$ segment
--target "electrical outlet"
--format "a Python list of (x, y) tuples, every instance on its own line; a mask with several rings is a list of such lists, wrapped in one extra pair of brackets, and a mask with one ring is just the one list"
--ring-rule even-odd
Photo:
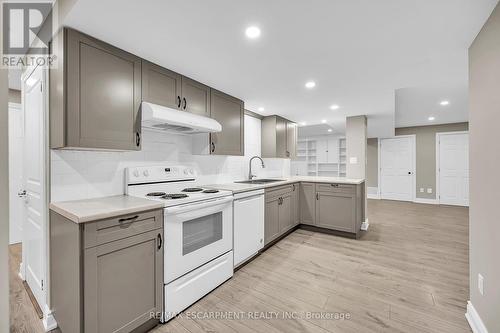
[(424, 193), (424, 188), (420, 188), (420, 193)]
[(428, 194), (432, 194), (433, 190), (432, 188), (427, 188), (427, 192)]
[(482, 275), (480, 274), (478, 274), (478, 288), (481, 295), (484, 295), (484, 279)]

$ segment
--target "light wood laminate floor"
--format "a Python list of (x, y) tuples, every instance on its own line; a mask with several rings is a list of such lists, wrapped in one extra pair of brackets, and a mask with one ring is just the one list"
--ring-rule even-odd
[[(237, 272), (234, 277), (188, 309), (184, 315), (154, 329), (154, 333), (177, 332), (332, 332), (448, 332), (452, 333), (471, 332), (464, 316), (468, 294), (468, 208), (429, 205), (369, 199), (368, 208), (370, 229), (359, 241), (301, 230), (294, 232)], [(336, 314), (349, 315), (350, 319), (325, 319), (317, 316), (332, 316)], [(11, 306), (27, 312), (21, 317), (33, 316), (26, 308), (11, 301)], [(14, 332), (41, 332), (38, 327), (19, 329)], [(212, 317), (221, 316), (240, 316), (241, 319)], [(267, 317), (255, 320), (249, 317)], [(287, 315), (293, 318), (282, 319)]]

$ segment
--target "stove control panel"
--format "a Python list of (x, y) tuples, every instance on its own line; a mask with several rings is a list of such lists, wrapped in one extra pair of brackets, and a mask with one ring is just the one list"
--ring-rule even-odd
[(196, 180), (197, 174), (195, 168), (188, 166), (148, 166), (144, 167), (131, 167), (126, 169), (126, 184), (137, 184), (170, 181), (192, 180)]

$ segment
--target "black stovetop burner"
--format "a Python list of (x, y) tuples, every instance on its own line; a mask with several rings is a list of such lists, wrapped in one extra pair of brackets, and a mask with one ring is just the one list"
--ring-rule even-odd
[(160, 197), (163, 199), (180, 199), (188, 197), (188, 195), (186, 194), (166, 194)]
[(200, 192), (204, 190), (201, 188), (186, 188), (181, 191), (183, 192)]
[(164, 192), (152, 192), (145, 195), (148, 197), (160, 197), (166, 195), (166, 193)]
[(201, 193), (205, 193), (209, 194), (214, 193), (218, 193), (219, 191), (220, 190), (212, 189), (209, 189), (205, 190)]

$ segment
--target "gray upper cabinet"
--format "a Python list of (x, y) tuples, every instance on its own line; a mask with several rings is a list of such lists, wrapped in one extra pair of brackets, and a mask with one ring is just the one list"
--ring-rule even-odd
[(211, 89), (211, 106), (210, 111), (211, 117), (219, 122), (222, 126), (222, 132), (210, 134), (210, 154), (215, 155), (229, 155), (244, 156), (244, 105), (243, 101), (214, 89)]
[(302, 224), (312, 225), (316, 225), (316, 220), (315, 216), (316, 212), (316, 185), (313, 183), (300, 183), (300, 219)]
[(141, 117), (140, 113), (141, 93), (141, 59), (129, 53), (72, 29), (63, 28), (51, 43), (51, 48), (57, 58), (57, 66), (49, 71), (50, 96), (51, 148), (72, 148), (122, 150), (141, 150)]
[(181, 106), (182, 110), (196, 114), (204, 116), (210, 117), (211, 93), (211, 89), (207, 86), (186, 77), (182, 77), (182, 102)]
[(287, 121), (286, 126), (287, 126), (286, 133), (287, 146), (286, 150), (286, 154), (288, 158), (295, 159), (297, 156), (297, 148), (298, 132), (298, 128), (297, 124), (289, 121)]
[(205, 116), (210, 116), (210, 87), (162, 67), (143, 60), (142, 65), (142, 97), (144, 101)]
[(263, 118), (261, 123), (262, 133), (262, 145), (261, 149), (262, 153), (262, 157), (271, 158), (296, 158), (297, 136), (297, 125), (294, 123), (284, 118), (277, 116), (269, 116)]
[(181, 91), (182, 87), (182, 76), (179, 74), (144, 60), (142, 62), (142, 98), (144, 101), (172, 108), (180, 109), (182, 105), (182, 95)]

